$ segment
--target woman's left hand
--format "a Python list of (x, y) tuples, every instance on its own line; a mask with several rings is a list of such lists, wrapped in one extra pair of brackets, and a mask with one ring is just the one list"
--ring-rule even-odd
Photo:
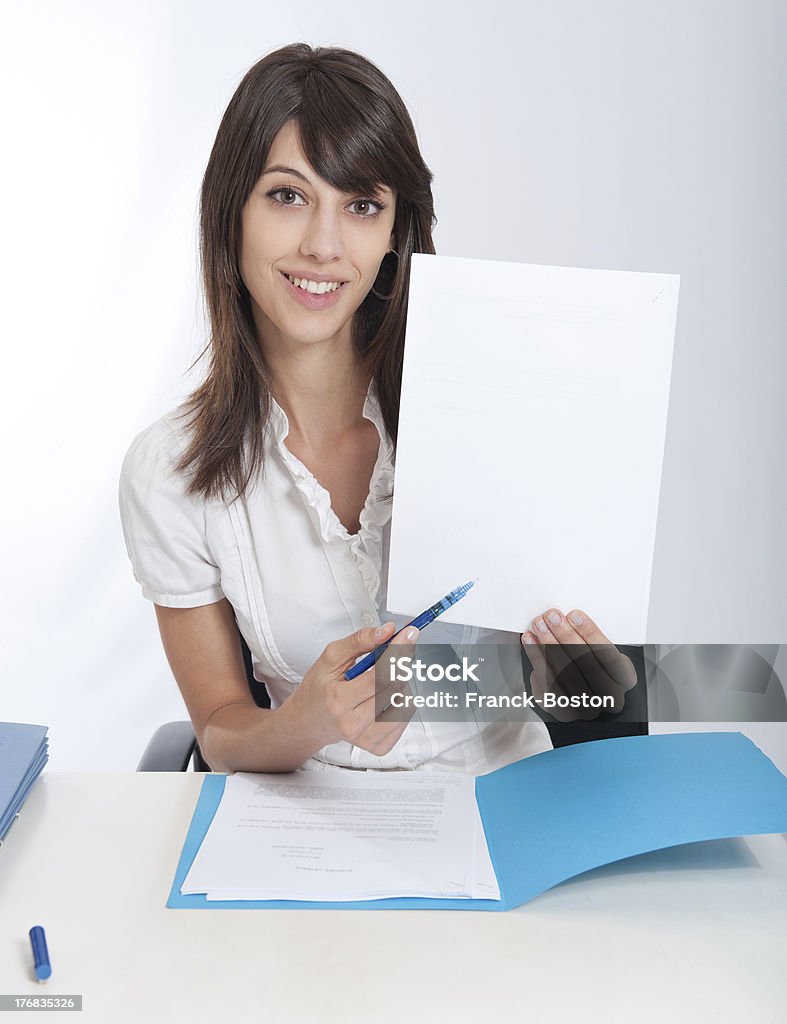
[[(637, 683), (637, 673), (632, 661), (615, 647), (586, 613), (576, 608), (565, 616), (559, 609), (552, 608), (533, 620), (531, 629), (522, 634), (521, 641), (533, 669), (530, 679), (533, 697), (540, 707), (560, 722), (595, 719), (601, 711), (617, 713), (623, 709), (626, 692)], [(544, 693), (553, 693), (556, 698), (567, 697), (569, 701), (560, 701), (565, 707), (544, 705)], [(613, 697), (613, 706), (592, 707), (589, 697)]]

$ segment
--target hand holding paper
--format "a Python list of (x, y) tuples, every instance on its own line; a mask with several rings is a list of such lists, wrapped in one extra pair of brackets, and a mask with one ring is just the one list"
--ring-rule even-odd
[[(614, 699), (613, 713), (622, 711), (626, 692), (637, 684), (637, 674), (632, 661), (615, 647), (586, 613), (576, 608), (565, 617), (559, 609), (553, 608), (533, 620), (532, 630), (522, 634), (522, 643), (533, 670), (530, 679), (533, 695), (539, 703), (547, 690), (559, 697), (610, 696)], [(598, 716), (600, 708), (580, 706), (576, 707), (556, 708), (549, 711), (558, 721), (591, 720)]]

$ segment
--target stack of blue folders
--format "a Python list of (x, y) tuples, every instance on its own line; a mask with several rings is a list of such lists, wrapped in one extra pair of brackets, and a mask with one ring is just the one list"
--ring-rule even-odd
[(0, 722), (0, 843), (11, 826), (31, 787), (41, 772), (48, 759), (47, 727), (29, 724)]

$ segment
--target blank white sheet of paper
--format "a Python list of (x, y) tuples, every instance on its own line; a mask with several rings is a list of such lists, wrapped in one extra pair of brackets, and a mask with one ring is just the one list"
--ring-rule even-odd
[(443, 617), (444, 621), (517, 632), (527, 630), (533, 617), (549, 607), (585, 609), (614, 643), (645, 643), (679, 289), (678, 275), (544, 266), (416, 254), (412, 261), (395, 477), (387, 603), (389, 611), (413, 616), (460, 584), (478, 576), (474, 589)]

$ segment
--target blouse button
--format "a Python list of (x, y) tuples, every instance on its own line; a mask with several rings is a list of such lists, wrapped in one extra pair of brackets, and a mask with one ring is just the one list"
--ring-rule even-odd
[(369, 612), (364, 612), (362, 615), (362, 620), (365, 625), (368, 626), (372, 625), (375, 621), (375, 617)]

